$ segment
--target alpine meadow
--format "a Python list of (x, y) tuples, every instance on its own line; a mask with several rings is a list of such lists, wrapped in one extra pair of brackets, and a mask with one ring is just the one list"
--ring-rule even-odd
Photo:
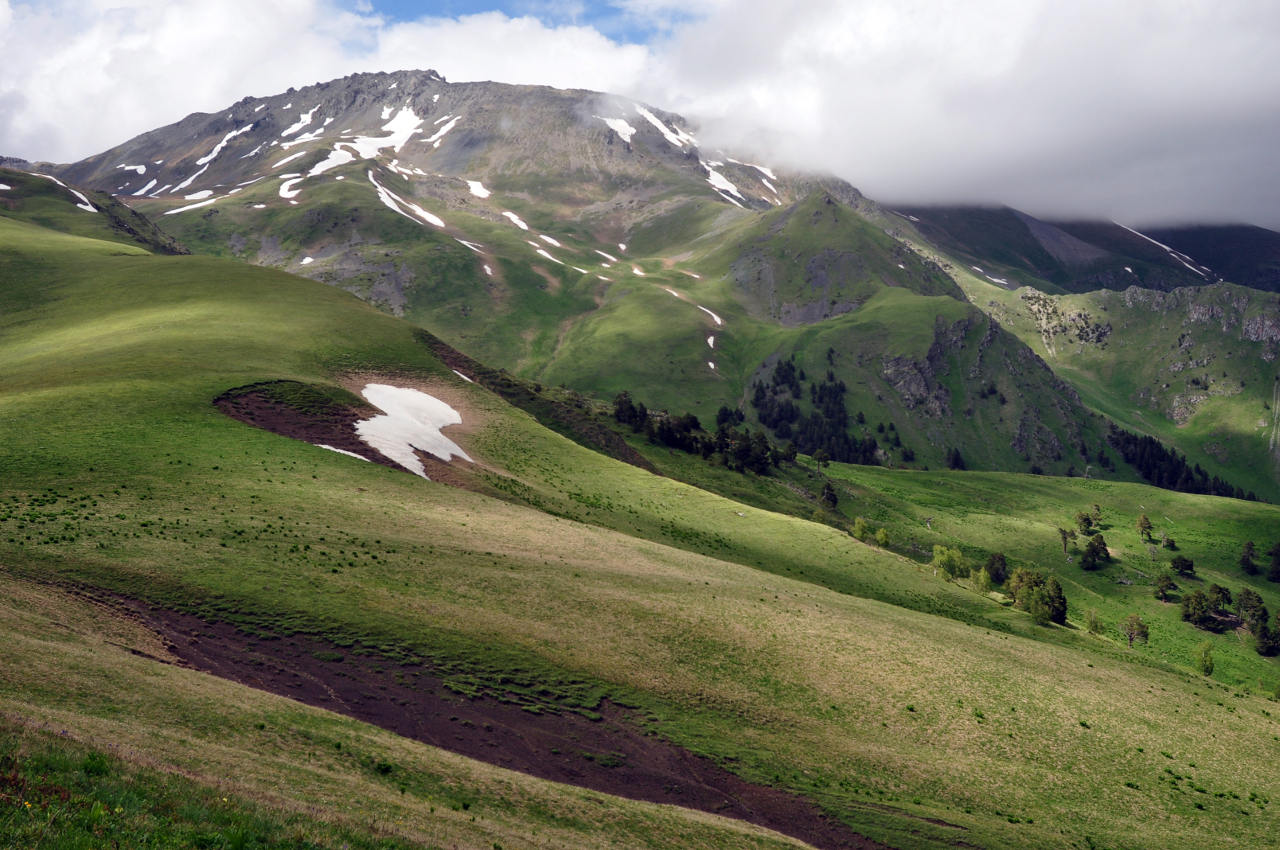
[(705, 141), (696, 121), (629, 97), (570, 88), (447, 80), (434, 70), (361, 73), (199, 112), (73, 163), (0, 160), (0, 828), (0, 845), (31, 848), (1260, 848), (1276, 842), (1280, 749), (1280, 233), (1210, 222), (1149, 228), (986, 205), (879, 203), (833, 174), (802, 171)]

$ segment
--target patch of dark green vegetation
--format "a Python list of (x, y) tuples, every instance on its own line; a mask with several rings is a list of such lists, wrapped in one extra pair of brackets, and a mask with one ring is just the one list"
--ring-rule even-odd
[(286, 380), (260, 382), (235, 388), (227, 391), (215, 399), (215, 403), (232, 400), (255, 394), (307, 416), (320, 417), (334, 415), (352, 409), (373, 411), (367, 402), (344, 388), (330, 385), (312, 384)]
[(643, 433), (649, 442), (701, 457), (705, 461), (722, 466), (736, 472), (750, 472), (766, 476), (784, 460), (793, 462), (797, 456), (793, 448), (781, 449), (771, 444), (763, 432), (732, 427), (743, 419), (723, 406), (717, 418), (717, 430), (713, 433), (706, 432), (697, 417), (692, 412), (673, 417), (663, 411), (650, 411), (642, 402), (634, 403), (629, 392), (624, 391), (615, 397), (612, 416), (618, 423), (630, 426), (635, 433)]
[[(810, 455), (818, 459), (865, 465), (878, 465), (885, 454), (875, 437), (864, 428), (861, 436), (850, 432), (851, 419), (845, 402), (846, 386), (829, 368), (823, 380), (809, 382), (804, 369), (795, 367), (794, 356), (777, 362), (768, 382), (757, 381), (753, 387), (751, 403), (761, 423), (772, 430), (777, 438), (791, 441), (792, 451)], [(914, 460), (914, 452), (902, 445), (894, 425), (891, 421), (887, 430), (882, 422), (879, 428), (889, 447), (899, 449), (902, 459), (907, 462)], [(851, 418), (859, 427), (865, 425), (865, 416), (860, 411)], [(828, 348), (828, 362), (834, 361), (835, 351)], [(803, 391), (807, 380), (808, 392)]]
[(1257, 493), (1234, 486), (1217, 476), (1210, 476), (1199, 464), (1191, 465), (1181, 453), (1164, 445), (1153, 437), (1134, 434), (1112, 424), (1108, 437), (1110, 444), (1120, 451), (1125, 461), (1135, 468), (1146, 482), (1162, 488), (1187, 493), (1213, 495), (1259, 502)]
[(566, 390), (554, 394), (539, 383), (518, 378), (503, 370), (490, 368), (461, 353), (424, 329), (415, 329), (414, 336), (451, 368), (464, 372), (470, 378), (532, 416), (541, 424), (586, 448), (657, 474), (657, 469), (615, 432), (600, 422), (590, 403), (578, 393)]

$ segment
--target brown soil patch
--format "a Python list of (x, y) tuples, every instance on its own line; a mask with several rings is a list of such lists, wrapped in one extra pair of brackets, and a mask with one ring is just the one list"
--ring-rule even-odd
[(606, 701), (597, 708), (603, 719), (593, 720), (571, 712), (534, 711), (489, 697), (471, 698), (454, 692), (430, 668), (352, 652), (310, 636), (265, 637), (247, 635), (231, 625), (122, 599), (119, 603), (165, 639), (168, 651), (184, 665), (379, 726), (400, 735), (502, 767), (543, 778), (637, 800), (677, 805), (754, 823), (828, 850), (877, 850), (886, 846), (857, 834), (806, 799), (784, 791), (749, 783), (711, 761), (644, 732), (629, 722), (627, 710)]
[[(372, 405), (356, 406), (335, 405), (322, 412), (303, 412), (272, 399), (262, 392), (234, 390), (215, 399), (214, 404), (224, 413), (240, 421), (278, 434), (318, 445), (325, 445), (351, 452), (375, 463), (404, 471), (401, 466), (367, 445), (357, 434), (354, 426), (359, 421), (380, 414)], [(360, 374), (347, 376), (339, 384), (358, 395), (368, 383), (385, 383), (419, 390), (437, 397), (458, 411), (463, 421), (459, 425), (446, 426), (447, 436), (459, 443), (472, 458), (477, 455), (464, 439), (481, 426), (474, 412), (467, 407), (465, 394), (443, 381), (424, 381), (417, 377)], [(478, 489), (477, 481), (465, 471), (476, 465), (461, 459), (445, 462), (418, 450), (417, 455), (428, 478), (433, 481), (472, 490)]]
[(401, 467), (371, 448), (360, 439), (354, 429), (355, 422), (378, 414), (374, 407), (335, 406), (322, 413), (305, 414), (291, 407), (270, 398), (262, 392), (250, 391), (238, 394), (225, 394), (214, 400), (214, 405), (226, 415), (256, 427), (313, 444), (323, 444), (354, 453), (373, 462), (397, 469)]

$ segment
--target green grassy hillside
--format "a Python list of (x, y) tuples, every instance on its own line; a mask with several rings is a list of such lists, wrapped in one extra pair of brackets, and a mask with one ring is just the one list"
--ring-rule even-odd
[(965, 284), (975, 302), (1042, 355), (1058, 374), (1073, 385), (1088, 405), (1132, 432), (1151, 435), (1179, 449), (1194, 464), (1266, 499), (1280, 499), (1280, 456), (1277, 452), (1275, 411), (1277, 371), (1274, 362), (1280, 341), (1276, 317), (1280, 307), (1275, 295), (1228, 284), (1181, 288), (1167, 294), (1137, 289), (1053, 297), (1025, 289), (1010, 293), (969, 279)]
[[(9, 752), (53, 763), (88, 819), (101, 801), (136, 835), (154, 818), (173, 836), (209, 819), (165, 807), (162, 773), (183, 773), (228, 827), (285, 840), (297, 832), (332, 847), (349, 832), (429, 844), (583, 846), (784, 846), (784, 840), (734, 822), (567, 788), (472, 762), (338, 717), (149, 659), (164, 655), (147, 633), (65, 593), (83, 584), (264, 632), (303, 632), (394, 659), (421, 658), (467, 693), (502, 693), (537, 710), (591, 710), (603, 694), (637, 709), (645, 729), (715, 759), (747, 779), (801, 792), (863, 833), (896, 846), (1201, 846), (1210, 841), (1255, 847), (1269, 839), (1269, 802), (1280, 790), (1267, 765), (1279, 755), (1271, 703), (1255, 694), (1271, 662), (1226, 654), (1213, 682), (1187, 671), (1183, 650), (1153, 626), (1151, 644), (1130, 650), (1065, 629), (1034, 627), (1024, 613), (937, 577), (914, 560), (860, 543), (830, 527), (760, 510), (597, 456), (552, 433), (440, 364), (404, 324), (339, 291), (278, 273), (207, 258), (171, 258), (1, 220), (0, 402), (5, 410), (0, 560), (7, 644), (0, 689)], [(268, 379), (357, 386), (374, 374), (428, 389), (464, 413), (457, 439), (479, 464), (455, 471), (464, 490), (338, 455), (228, 419), (210, 401), (226, 389)], [(1040, 493), (1027, 548), (1013, 558), (1045, 559), (1044, 529), (1075, 495)], [(1274, 508), (1207, 500), (1234, 517), (1238, 534), (1273, 526)], [(929, 485), (878, 483), (881, 505), (894, 485), (923, 501), (922, 490), (975, 480), (962, 475)], [(1126, 511), (1120, 500), (1173, 498), (1136, 487), (1108, 498), (1104, 516)], [(80, 828), (48, 806), (41, 813), (67, 837)], [(132, 798), (100, 777), (127, 776)], [(41, 723), (66, 731), (70, 740), (43, 738)], [(957, 531), (952, 539), (974, 548), (985, 544)], [(1185, 546), (1209, 546), (1190, 530)], [(903, 530), (912, 510), (896, 505)]]

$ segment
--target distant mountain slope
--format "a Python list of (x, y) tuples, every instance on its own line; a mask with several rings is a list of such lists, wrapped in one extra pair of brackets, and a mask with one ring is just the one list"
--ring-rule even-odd
[(1050, 293), (1079, 292), (1103, 289), (1121, 290), (1134, 285), (1165, 291), (1179, 286), (1207, 284), (1218, 279), (1216, 271), (1130, 228), (1111, 222), (1048, 222), (1007, 207), (933, 206), (897, 208), (898, 213), (912, 222), (916, 230), (940, 248), (962, 260), (981, 277), (1006, 288), (1029, 285)]
[(1275, 294), (1225, 283), (1180, 288), (1167, 292), (1132, 287), (1120, 292), (1104, 290), (1065, 296), (1049, 295), (1028, 287), (1014, 292), (976, 281), (966, 284), (973, 302), (1030, 345), (1079, 393), (1088, 405), (1131, 431), (1154, 436), (1176, 447), (1210, 473), (1270, 500), (1280, 500), (1280, 403), (1280, 301)]
[(1253, 288), (1273, 292), (1280, 292), (1280, 233), (1252, 225), (1222, 225), (1150, 229), (1150, 235), (1178, 250), (1196, 257), (1210, 266), (1228, 281)]
[[(589, 92), (484, 83), (449, 84), (431, 71), (359, 75), (265, 98), (246, 98), (218, 115), (194, 115), (58, 172), (116, 193), (196, 250), (282, 268), (339, 286), (425, 327), (470, 357), (550, 385), (562, 384), (609, 399), (624, 389), (653, 408), (693, 412), (709, 423), (724, 405), (755, 419), (754, 388), (781, 356), (844, 382), (847, 423), (822, 426), (832, 446), (883, 442), (883, 451), (859, 450), (859, 456), (897, 464), (940, 465), (957, 450), (976, 466), (1067, 473), (1100, 438), (1100, 426), (1028, 349), (963, 303), (963, 294), (942, 268), (885, 231), (893, 218), (842, 180), (780, 171), (719, 150), (704, 150), (684, 119), (623, 98)], [(1010, 406), (975, 419), (975, 400), (993, 398), (1001, 388)], [(1053, 246), (1059, 254), (1081, 251), (1064, 235)], [(894, 424), (894, 437), (865, 429)], [(845, 355), (828, 362), (829, 347)]]

